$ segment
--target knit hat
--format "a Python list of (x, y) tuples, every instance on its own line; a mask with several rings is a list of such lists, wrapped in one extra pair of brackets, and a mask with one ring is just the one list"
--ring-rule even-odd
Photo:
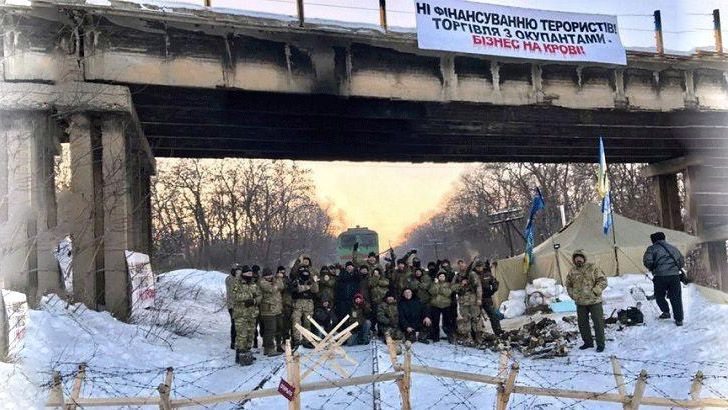
[(279, 265), (277, 269), (276, 272), (285, 271), (286, 269), (285, 267), (281, 265), (280, 267)]
[(243, 265), (240, 269), (242, 273), (252, 272), (251, 268), (247, 265)]
[(262, 269), (262, 271), (261, 275), (264, 277), (268, 276), (272, 276), (273, 274), (273, 273), (270, 268), (266, 267)]
[(653, 244), (660, 240), (665, 240), (666, 238), (664, 232), (656, 232), (652, 234), (651, 233), (650, 238)]
[(370, 252), (368, 255), (368, 257), (375, 257), (376, 259), (377, 255), (375, 252)]
[(354, 263), (350, 261), (347, 261), (345, 265), (346, 267), (350, 266), (354, 266)]

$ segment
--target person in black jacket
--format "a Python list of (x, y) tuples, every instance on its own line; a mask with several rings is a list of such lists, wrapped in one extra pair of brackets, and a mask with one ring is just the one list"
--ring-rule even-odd
[(481, 281), (482, 289), (482, 307), (489, 319), (494, 334), (500, 336), (503, 332), (499, 322), (503, 317), (503, 316), (494, 305), (493, 296), (498, 290), (499, 286), (499, 283), (492, 273), (489, 261), (484, 262), (478, 261), (475, 265), (474, 269)]
[(432, 323), (426, 306), (415, 296), (411, 288), (405, 288), (402, 292), (400, 300), (398, 303), (398, 314), (399, 326), (403, 333), (405, 339), (414, 342), (418, 340), (423, 343), (428, 344), (429, 340), (427, 338), (431, 331), (431, 327)]
[[(335, 326), (338, 322), (337, 317), (330, 300), (327, 298), (323, 298), (321, 301), (321, 305), (315, 309), (314, 318), (319, 325), (321, 325), (326, 332), (330, 332)], [(325, 336), (317, 330), (316, 333), (321, 337)]]
[[(662, 312), (658, 319), (670, 319), (670, 304), (671, 305), (676, 326), (682, 326), (683, 322), (683, 311), (681, 295), (681, 286), (680, 277), (681, 271), (685, 264), (684, 258), (678, 249), (666, 242), (664, 232), (655, 232), (650, 237), (653, 245), (649, 246), (643, 256), (643, 265), (652, 272), (653, 276), (654, 292), (655, 300)], [(669, 306), (666, 300), (666, 295), (670, 301)]]
[(360, 279), (352, 262), (347, 262), (345, 266), (341, 271), (336, 282), (334, 296), (334, 309), (337, 317), (341, 319), (343, 318), (352, 311), (353, 299), (354, 295), (358, 292), (360, 285)]

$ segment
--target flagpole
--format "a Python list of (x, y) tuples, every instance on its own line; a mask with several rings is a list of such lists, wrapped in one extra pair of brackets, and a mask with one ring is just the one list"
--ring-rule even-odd
[[(616, 227), (614, 215), (613, 210), (614, 206), (613, 205), (613, 199), (611, 196), (611, 188), (609, 193), (610, 199), (610, 216), (612, 221), (611, 226), (612, 230), (613, 244), (614, 253), (616, 266), (616, 276), (620, 276), (620, 267), (619, 262), (617, 245), (616, 238)], [(607, 167), (607, 175), (608, 173), (608, 165)]]

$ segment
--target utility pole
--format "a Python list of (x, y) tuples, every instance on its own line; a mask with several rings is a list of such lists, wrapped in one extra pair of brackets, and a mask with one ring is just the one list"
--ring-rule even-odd
[(524, 219), (520, 209), (516, 208), (512, 209), (509, 209), (497, 212), (489, 215), (491, 219), (490, 226), (496, 226), (503, 225), (504, 232), (510, 251), (510, 257), (515, 256), (515, 253), (513, 241), (511, 234), (511, 227), (515, 228), (519, 235), (525, 242), (525, 238), (515, 225), (514, 222)]

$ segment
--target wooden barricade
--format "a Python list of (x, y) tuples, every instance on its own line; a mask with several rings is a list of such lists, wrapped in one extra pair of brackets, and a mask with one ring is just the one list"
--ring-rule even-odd
[[(407, 342), (401, 352), (403, 356), (402, 363), (398, 362), (399, 344), (387, 336), (387, 346), (393, 368), (391, 372), (306, 383), (301, 382), (301, 355), (292, 352), (289, 340), (286, 344), (286, 365), (288, 382), (295, 387), (294, 400), (289, 402), (289, 409), (301, 409), (301, 393), (381, 382), (394, 381), (399, 389), (403, 410), (410, 410), (412, 375), (418, 374), (481, 383), (495, 386), (497, 392), (495, 408), (506, 409), (512, 394), (518, 394), (590, 401), (610, 402), (622, 404), (623, 408), (637, 410), (642, 405), (666, 407), (698, 408), (709, 407), (728, 408), (728, 399), (700, 397), (704, 379), (702, 372), (697, 372), (691, 382), (689, 399), (679, 399), (645, 396), (648, 374), (643, 369), (637, 378), (632, 394), (628, 394), (621, 367), (615, 356), (610, 358), (618, 393), (604, 393), (575, 390), (526, 386), (516, 384), (520, 365), (516, 361), (508, 368), (509, 356), (502, 353), (498, 363), (498, 374), (494, 376), (412, 364), (411, 345)], [(163, 410), (186, 407), (203, 406), (212, 404), (278, 396), (277, 389), (271, 388), (242, 392), (234, 392), (200, 397), (178, 398), (171, 397), (171, 388), (174, 378), (173, 368), (167, 369), (164, 381), (158, 387), (159, 397), (82, 398), (82, 392), (87, 370), (86, 364), (81, 363), (76, 374), (69, 398), (64, 397), (60, 372), (54, 371), (47, 406), (69, 410), (90, 407), (157, 406)], [(329, 346), (336, 348), (337, 340)]]

